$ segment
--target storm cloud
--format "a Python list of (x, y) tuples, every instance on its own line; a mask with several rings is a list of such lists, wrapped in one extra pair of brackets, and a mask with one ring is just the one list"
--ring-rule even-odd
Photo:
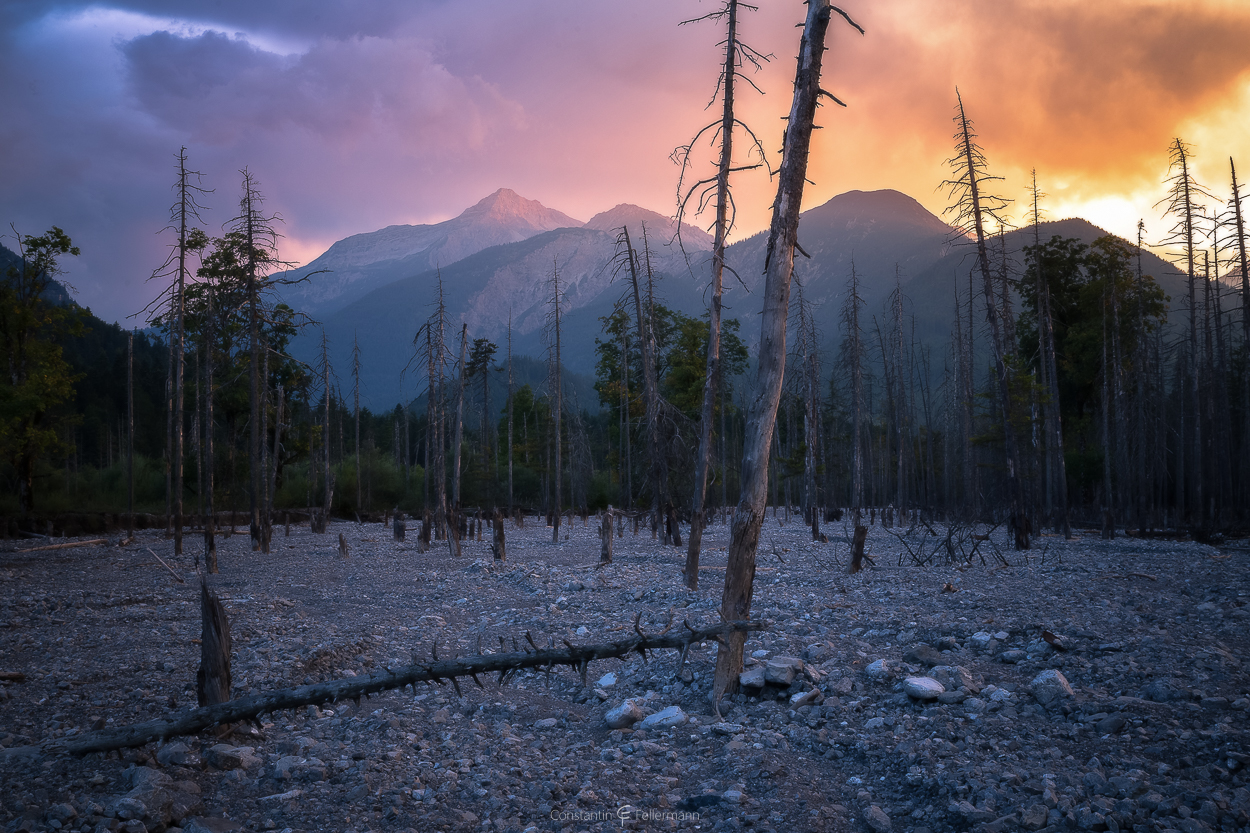
[[(204, 226), (213, 234), (234, 214), (240, 168), (249, 167), (284, 224), (283, 256), (306, 262), (343, 236), (395, 223), (445, 220), (501, 186), (575, 216), (586, 217), (624, 201), (672, 212), (678, 173), (668, 154), (714, 116), (705, 109), (716, 83), (720, 33), (710, 24), (677, 25), (713, 9), (712, 0), (643, 0), (625, 5), (562, 0), (466, 4), (444, 0), (360, 4), (319, 0), (198, 4), (135, 0), (120, 3), (26, 2), (4, 4), (0, 17), (0, 220), (30, 234), (60, 224), (84, 250), (69, 266), (80, 300), (113, 321), (137, 311), (158, 289), (144, 280), (163, 259), (176, 152), (183, 145), (209, 188)], [(1221, 191), (1228, 156), (1250, 156), (1244, 112), (1250, 101), (1250, 56), (1240, 46), (1250, 35), (1250, 10), (1235, 2), (971, 0), (884, 0), (845, 5), (868, 35), (834, 26), (824, 84), (851, 106), (821, 110), (806, 204), (814, 205), (850, 188), (898, 188), (939, 212), (956, 86), (961, 90), (1007, 196), (1021, 198), (1027, 171), (1036, 166), (1053, 214), (1096, 211), (1110, 201), (1121, 214), (1150, 217), (1170, 138), (1180, 134), (1197, 144), (1200, 177)], [(779, 147), (803, 5), (796, 0), (763, 5), (742, 20), (742, 38), (775, 58), (753, 77), (766, 96), (743, 90), (741, 111), (771, 153)], [(743, 176), (736, 190), (741, 234), (766, 225), (773, 184), (761, 173)], [(1089, 217), (1110, 226), (1119, 215)]]

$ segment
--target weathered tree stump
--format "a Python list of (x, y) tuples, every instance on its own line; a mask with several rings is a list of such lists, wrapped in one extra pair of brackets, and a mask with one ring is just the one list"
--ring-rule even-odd
[(201, 661), (197, 676), (197, 696), (200, 707), (219, 704), (230, 701), (231, 682), (230, 659), (232, 645), (229, 624), (224, 608), (218, 598), (208, 589), (206, 579), (201, 580), (201, 612), (202, 616)]
[(491, 547), (495, 561), (506, 561), (506, 550), (504, 524), (504, 514), (497, 508), (493, 511), (492, 521), (493, 539)]
[(396, 509), (393, 519), (393, 534), (395, 542), (404, 542), (406, 534), (406, 522), (404, 514)]
[(612, 562), (614, 533), (613, 528), (613, 511), (611, 505), (608, 505), (601, 522), (600, 534), (601, 544), (601, 551), (600, 564), (608, 564)]
[(350, 557), (350, 551), (344, 535), (341, 531), (339, 534), (339, 552), (342, 558), (347, 559)]
[(851, 546), (851, 551), (850, 572), (853, 573), (859, 572), (862, 568), (862, 563), (864, 556), (864, 550), (868, 528), (863, 526), (856, 525)]
[(428, 551), (430, 545), (431, 527), (431, 515), (428, 509), (424, 511), (419, 536), (419, 551), (423, 553)]

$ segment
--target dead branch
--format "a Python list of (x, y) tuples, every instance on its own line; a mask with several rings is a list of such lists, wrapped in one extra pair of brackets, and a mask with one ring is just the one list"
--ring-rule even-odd
[[(707, 628), (654, 636), (644, 635), (635, 621), (638, 637), (606, 643), (517, 651), (411, 665), (400, 669), (384, 669), (369, 676), (330, 681), (254, 695), (236, 700), (195, 709), (173, 720), (157, 720), (45, 742), (44, 747), (50, 754), (81, 754), (137, 747), (179, 736), (192, 735), (217, 725), (258, 719), (261, 715), (304, 706), (355, 700), (368, 695), (422, 683), (452, 681), (459, 677), (493, 673), (504, 675), (526, 668), (550, 669), (555, 666), (581, 667), (593, 660), (624, 657), (631, 653), (664, 648), (685, 649), (692, 643), (714, 640), (722, 634), (765, 630), (768, 626), (761, 620), (724, 622)], [(528, 632), (525, 637), (534, 645)]]
[(100, 538), (81, 541), (72, 541), (28, 548), (24, 548), (12, 550), (13, 552), (22, 553), (56, 550), (69, 548), (93, 546), (107, 543), (107, 539)]
[(171, 573), (175, 580), (181, 584), (185, 584), (185, 580), (166, 562), (150, 548), (145, 547), (149, 553), (153, 555), (154, 558)]

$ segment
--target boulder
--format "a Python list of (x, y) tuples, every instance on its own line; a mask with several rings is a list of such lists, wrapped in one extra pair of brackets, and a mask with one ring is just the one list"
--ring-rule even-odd
[(1037, 702), (1046, 707), (1056, 706), (1075, 697), (1074, 691), (1062, 673), (1054, 669), (1048, 669), (1037, 675), (1030, 683), (1030, 689)]

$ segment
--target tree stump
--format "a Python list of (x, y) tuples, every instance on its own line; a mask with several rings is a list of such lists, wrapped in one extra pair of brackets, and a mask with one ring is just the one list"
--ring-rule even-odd
[(217, 596), (208, 589), (206, 579), (201, 580), (201, 612), (202, 616), (201, 661), (197, 676), (196, 686), (198, 702), (201, 707), (230, 701), (231, 682), (230, 659), (232, 645), (229, 624), (224, 608)]
[(339, 551), (342, 558), (347, 559), (350, 557), (349, 547), (346, 541), (344, 534), (340, 531), (339, 536)]
[(506, 561), (506, 549), (504, 523), (504, 514), (497, 508), (493, 511), (492, 522), (493, 539), (491, 547), (495, 561)]
[(612, 562), (614, 533), (613, 528), (613, 511), (611, 505), (608, 505), (601, 522), (600, 534), (601, 542), (601, 551), (600, 564), (608, 564)]
[(419, 536), (419, 551), (423, 553), (428, 551), (430, 545), (431, 527), (431, 515), (428, 509), (424, 511)]
[(396, 509), (393, 519), (393, 534), (395, 542), (404, 542), (406, 535), (406, 522), (404, 514)]
[(857, 525), (854, 532), (851, 548), (851, 552), (850, 573), (858, 573), (862, 568), (862, 563), (864, 556), (864, 550), (868, 528), (863, 526)]

